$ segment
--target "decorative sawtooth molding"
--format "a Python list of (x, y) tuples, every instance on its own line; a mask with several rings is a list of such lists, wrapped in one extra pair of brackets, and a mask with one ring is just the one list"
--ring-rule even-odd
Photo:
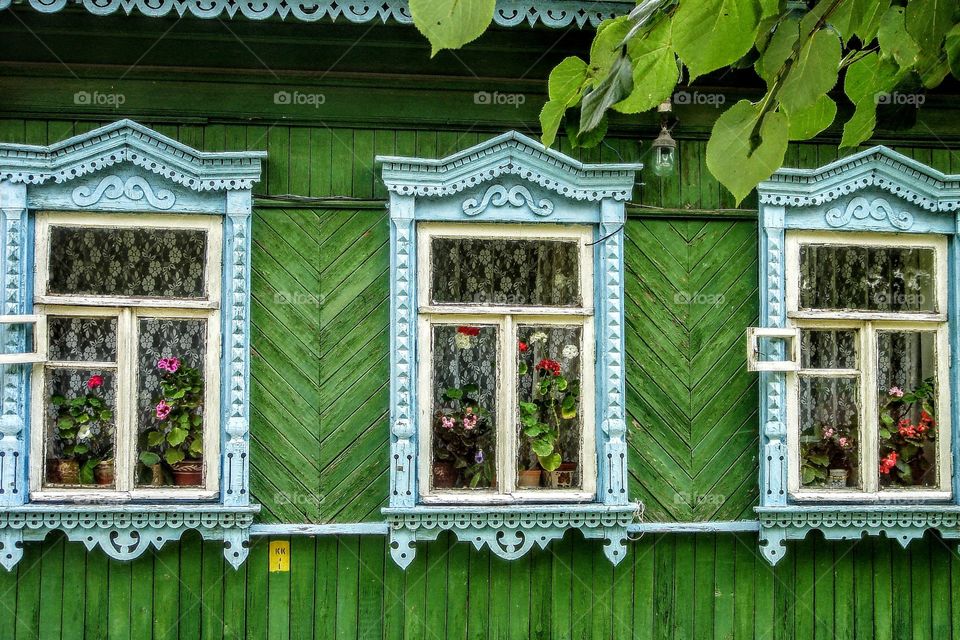
[[(639, 165), (585, 165), (547, 148), (516, 132), (510, 132), (444, 159), (378, 157), (390, 195), (391, 291), (390, 487), (389, 506), (382, 510), (388, 523), (392, 558), (404, 569), (414, 560), (416, 541), (435, 540), (441, 531), (452, 530), (459, 540), (487, 548), (500, 557), (513, 559), (563, 536), (568, 529), (580, 529), (585, 537), (606, 539), (605, 553), (615, 564), (625, 556), (627, 528), (641, 508), (628, 499), (624, 366), (623, 303), (623, 231), (626, 199), (630, 197)], [(416, 376), (417, 348), (417, 225), (420, 221), (459, 222), (476, 218), (485, 212), (498, 222), (536, 224), (543, 222), (592, 226), (595, 239), (593, 257), (598, 282), (595, 289), (597, 369), (597, 495), (591, 503), (524, 506), (497, 504), (465, 506), (422, 506), (417, 484), (418, 465)], [(507, 174), (520, 178), (504, 184), (499, 179)], [(456, 195), (469, 187), (471, 196), (463, 200)]]
[(125, 180), (118, 175), (110, 175), (105, 177), (93, 188), (82, 186), (75, 188), (71, 193), (71, 199), (77, 206), (86, 207), (96, 204), (104, 199), (111, 200), (118, 200), (124, 198), (135, 201), (145, 200), (153, 207), (160, 210), (169, 210), (174, 206), (176, 198), (173, 192), (167, 189), (160, 189), (154, 190), (150, 183), (140, 176), (131, 176)]
[(929, 211), (955, 211), (960, 209), (960, 175), (947, 175), (883, 146), (877, 146), (816, 169), (802, 169), (786, 168), (778, 171), (768, 180), (761, 183), (758, 188), (760, 203), (791, 207), (818, 206), (871, 187), (886, 191), (912, 204)]
[(478, 551), (486, 547), (496, 556), (513, 561), (525, 555), (535, 546), (546, 548), (550, 541), (560, 539), (571, 529), (578, 529), (586, 539), (600, 539), (606, 541), (603, 550), (610, 562), (617, 566), (625, 557), (629, 526), (634, 522), (637, 511), (636, 505), (618, 508), (599, 505), (581, 505), (565, 509), (503, 508), (497, 511), (479, 511), (474, 508), (426, 508), (412, 512), (394, 509), (384, 509), (388, 524), (391, 556), (400, 567), (406, 569), (413, 561), (416, 555), (415, 542), (420, 541), (434, 541), (444, 531), (451, 531), (460, 542), (471, 543)]
[(59, 184), (123, 163), (132, 164), (194, 191), (250, 190), (255, 182), (259, 180), (261, 160), (266, 157), (265, 152), (223, 152), (213, 153), (197, 151), (130, 120), (125, 119), (48, 146), (0, 144), (0, 180), (37, 185), (53, 182)]
[(633, 192), (637, 165), (624, 163), (586, 165), (547, 147), (518, 132), (512, 131), (442, 159), (428, 159), (386, 156), (377, 157), (383, 168), (382, 175), (388, 191), (402, 195), (411, 195), (419, 197), (446, 197), (505, 176), (513, 176), (555, 192), (569, 200), (596, 202), (607, 199), (627, 201)]
[[(957, 210), (960, 199), (960, 176), (948, 176), (884, 147), (876, 147), (817, 169), (781, 169), (758, 187), (760, 198), (760, 322), (762, 327), (781, 328), (787, 327), (786, 262), (786, 233), (790, 230), (830, 232), (876, 231), (878, 221), (890, 225), (890, 230), (902, 233), (930, 233), (928, 226), (916, 223), (928, 211), (937, 213)], [(787, 372), (763, 372), (759, 373), (760, 505), (755, 509), (759, 515), (761, 552), (772, 565), (780, 561), (787, 552), (786, 541), (801, 539), (816, 528), (828, 539), (857, 539), (864, 535), (885, 535), (906, 544), (931, 529), (938, 529), (945, 538), (960, 538), (960, 507), (956, 490), (948, 505), (907, 506), (912, 497), (905, 491), (902, 503), (887, 505), (868, 501), (847, 504), (799, 502), (788, 493), (790, 472), (789, 439), (794, 436), (787, 429), (788, 403), (797, 400), (787, 395)], [(783, 360), (785, 346), (780, 340), (769, 340), (763, 359)], [(943, 226), (955, 241), (960, 221), (954, 213)], [(804, 207), (822, 205), (846, 196), (846, 200), (836, 206), (804, 211)], [(898, 199), (877, 198), (877, 190), (893, 193)], [(960, 451), (951, 451), (953, 468), (960, 464)], [(948, 282), (954, 300), (960, 283)]]
[(543, 198), (536, 202), (529, 189), (521, 185), (516, 185), (508, 189), (501, 185), (496, 184), (489, 187), (480, 199), (470, 198), (464, 201), (461, 208), (465, 215), (471, 217), (479, 216), (490, 206), (497, 208), (507, 206), (515, 208), (528, 208), (535, 216), (546, 217), (553, 213), (555, 206), (551, 200)]
[[(109, 15), (122, 12), (128, 16), (135, 11), (151, 17), (162, 17), (174, 14), (180, 17), (188, 15), (202, 19), (243, 18), (254, 20), (277, 18), (309, 22), (326, 21), (335, 22), (340, 19), (359, 24), (377, 21), (413, 24), (407, 1), (397, 0), (362, 0), (350, 2), (343, 0), (57, 0), (17, 0), (16, 4), (24, 4), (42, 13), (56, 13), (68, 7), (81, 7), (96, 15)], [(545, 25), (554, 28), (596, 26), (606, 19), (629, 13), (634, 3), (615, 0), (604, 0), (590, 3), (571, 0), (549, 0), (544, 2), (509, 0), (497, 0), (493, 20), (495, 24), (505, 27)], [(11, 7), (11, 0), (0, 0), (0, 9)]]
[[(43, 539), (50, 531), (63, 530), (68, 537), (117, 559), (130, 559), (180, 537), (185, 530), (196, 529), (206, 539), (224, 540), (226, 559), (236, 567), (247, 557), (248, 530), (259, 507), (249, 503), (250, 256), (252, 204), (251, 185), (259, 179), (264, 152), (207, 153), (193, 149), (131, 121), (125, 119), (65, 141), (44, 147), (0, 143), (0, 235), (2, 239), (3, 315), (27, 315), (32, 307), (32, 291), (27, 282), (33, 265), (22, 263), (30, 253), (32, 212), (27, 203), (42, 202), (44, 211), (115, 211), (119, 203), (137, 202), (137, 215), (173, 213), (215, 215), (223, 220), (222, 297), (220, 301), (222, 342), (220, 410), (220, 484), (217, 497), (206, 502), (123, 503), (121, 496), (104, 504), (30, 504), (26, 463), (30, 422), (26, 394), (30, 365), (17, 364), (0, 367), (0, 562), (9, 571), (23, 556), (23, 543)], [(24, 351), (26, 325), (0, 324), (0, 339), (7, 354)], [(95, 172), (104, 174), (79, 186), (73, 181)], [(176, 183), (197, 193), (179, 197), (185, 191), (166, 188)]]

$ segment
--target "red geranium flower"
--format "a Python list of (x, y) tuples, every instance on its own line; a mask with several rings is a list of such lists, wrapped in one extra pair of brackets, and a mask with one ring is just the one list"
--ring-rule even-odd
[(523, 341), (519, 341), (518, 345), (519, 351), (523, 353), (528, 351), (529, 347), (527, 343)]
[(102, 376), (96, 375), (91, 376), (87, 382), (88, 389), (92, 390), (102, 386), (103, 380)]
[(553, 360), (547, 359), (543, 359), (536, 365), (536, 369), (546, 371), (550, 373), (555, 376), (559, 376), (561, 372), (561, 365), (557, 362)]
[(457, 328), (457, 332), (468, 336), (475, 337), (479, 335), (480, 331), (479, 327), (465, 326), (461, 326)]

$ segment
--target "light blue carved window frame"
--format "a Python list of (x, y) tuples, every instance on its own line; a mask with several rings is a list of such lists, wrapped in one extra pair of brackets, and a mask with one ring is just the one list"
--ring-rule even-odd
[[(630, 503), (627, 493), (627, 450), (625, 442), (623, 300), (623, 232), (626, 202), (631, 196), (640, 164), (583, 164), (515, 132), (509, 132), (443, 159), (377, 157), (390, 198), (391, 287), (390, 504), (383, 511), (390, 528), (391, 557), (404, 569), (414, 560), (416, 540), (434, 540), (444, 529), (479, 548), (486, 546), (499, 557), (513, 559), (564, 535), (568, 529), (579, 529), (585, 537), (606, 539), (605, 554), (615, 564), (624, 558), (627, 529), (640, 505)], [(417, 312), (417, 225), (422, 222), (501, 223), (590, 225), (594, 239), (594, 300), (596, 335), (596, 497), (593, 502), (576, 504), (448, 505), (422, 504), (417, 486), (418, 446), (416, 361), (423, 357), (416, 340)]]
[(0, 562), (9, 570), (21, 559), (23, 542), (41, 540), (52, 531), (63, 531), (69, 540), (81, 542), (90, 550), (97, 546), (114, 559), (131, 559), (180, 537), (187, 530), (198, 530), (204, 538), (224, 541), (226, 559), (236, 567), (247, 557), (250, 525), (259, 506), (249, 502), (249, 348), (251, 188), (260, 177), (263, 152), (202, 153), (130, 120), (123, 120), (49, 146), (0, 144), (0, 226), (3, 298), (0, 336), (5, 354), (23, 353), (28, 348), (33, 295), (34, 217), (39, 212), (209, 215), (222, 218), (223, 256), (221, 268), (220, 477), (218, 498), (209, 501), (185, 503), (175, 499), (152, 503), (103, 504), (31, 503), (29, 497), (29, 364), (0, 365)]
[[(759, 186), (760, 319), (762, 327), (774, 336), (789, 325), (787, 306), (786, 242), (790, 232), (823, 231), (841, 236), (853, 232), (916, 234), (945, 237), (947, 244), (947, 329), (951, 362), (956, 362), (960, 337), (957, 317), (960, 282), (958, 255), (960, 248), (960, 176), (944, 174), (881, 145), (816, 169), (782, 169)], [(948, 378), (951, 411), (950, 458), (953, 470), (950, 500), (934, 503), (904, 500), (893, 503), (814, 503), (794, 501), (788, 492), (789, 454), (787, 371), (760, 370), (760, 503), (758, 507), (761, 551), (772, 565), (786, 554), (785, 540), (804, 538), (811, 530), (819, 530), (827, 539), (855, 539), (882, 533), (904, 545), (936, 528), (944, 538), (960, 538), (960, 487), (957, 473), (960, 451), (958, 444), (958, 369), (951, 364)], [(788, 369), (788, 348), (796, 354), (797, 345), (776, 336), (761, 340), (758, 357), (767, 368)]]

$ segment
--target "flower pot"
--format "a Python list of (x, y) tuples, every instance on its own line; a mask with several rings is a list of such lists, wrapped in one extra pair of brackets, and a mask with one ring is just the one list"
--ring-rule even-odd
[(46, 464), (45, 468), (46, 472), (46, 484), (57, 484), (61, 482), (59, 474), (58, 460), (54, 458), (47, 458), (45, 462)]
[(540, 486), (542, 471), (539, 469), (534, 469), (530, 470), (520, 470), (517, 483), (518, 487), (524, 487), (528, 488)]
[(433, 463), (432, 472), (432, 487), (435, 489), (448, 489), (454, 487), (457, 477), (457, 472), (452, 462), (441, 461)]
[(849, 474), (849, 470), (845, 469), (830, 469), (826, 486), (827, 488), (836, 489), (842, 489), (847, 487), (847, 482)]
[(174, 483), (177, 486), (197, 486), (202, 484), (203, 478), (203, 464), (202, 460), (185, 460), (171, 465)]
[(115, 473), (114, 462), (112, 459), (98, 463), (93, 469), (93, 473), (96, 484), (102, 486), (113, 485)]
[(60, 484), (73, 485), (80, 485), (80, 466), (78, 460), (68, 459), (59, 459), (56, 465), (56, 475)]
[(149, 467), (150, 473), (150, 486), (164, 486), (165, 482), (162, 464), (158, 463)]
[(571, 462), (561, 463), (557, 470), (545, 472), (547, 483), (550, 488), (568, 488), (574, 485), (574, 477), (577, 467), (577, 463)]

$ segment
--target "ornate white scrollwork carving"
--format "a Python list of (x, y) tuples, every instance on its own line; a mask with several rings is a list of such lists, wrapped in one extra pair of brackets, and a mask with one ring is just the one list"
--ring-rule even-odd
[(901, 230), (907, 230), (911, 228), (914, 222), (914, 216), (906, 210), (898, 210), (884, 198), (876, 198), (869, 200), (864, 197), (855, 197), (849, 201), (844, 209), (832, 208), (825, 215), (825, 222), (832, 227), (840, 227), (844, 226), (854, 219), (861, 220), (868, 218), (878, 221), (886, 220), (894, 227)]
[(535, 216), (546, 217), (553, 213), (555, 206), (551, 200), (544, 198), (537, 202), (527, 187), (520, 185), (516, 185), (507, 190), (503, 185), (491, 185), (480, 199), (470, 198), (463, 202), (462, 209), (464, 214), (472, 217), (477, 216), (484, 212), (489, 206), (498, 207), (510, 206), (516, 208), (527, 207)]
[(72, 191), (71, 198), (76, 205), (84, 207), (95, 204), (103, 199), (116, 200), (125, 197), (134, 201), (146, 200), (151, 206), (161, 210), (169, 210), (174, 206), (176, 197), (171, 190), (159, 188), (155, 191), (148, 181), (139, 176), (131, 176), (125, 180), (115, 175), (111, 175), (102, 179), (96, 187), (92, 189), (88, 186), (79, 186)]

